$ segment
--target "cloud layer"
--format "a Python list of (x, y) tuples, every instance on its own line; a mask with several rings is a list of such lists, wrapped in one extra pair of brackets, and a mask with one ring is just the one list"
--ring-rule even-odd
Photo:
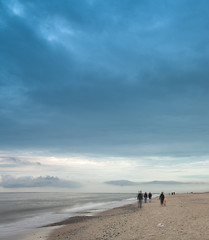
[(186, 182), (170, 181), (158, 181), (142, 182), (134, 182), (126, 180), (116, 180), (114, 181), (108, 181), (104, 183), (107, 184), (119, 186), (137, 186), (135, 185), (139, 186), (141, 184), (146, 185), (144, 184), (149, 185), (155, 185), (158, 184), (167, 186), (166, 185), (172, 186), (173, 185), (192, 184), (207, 184), (203, 182), (194, 183), (196, 182)]
[(178, 3), (163, 1), (159, 3), (152, 1), (119, 1), (84, 1), (80, 4), (74, 0), (61, 3), (55, 1), (2, 1), (2, 7), (0, 20), (1, 80), (0, 123), (2, 127), (1, 142), (1, 148), (25, 148), (48, 149), (57, 151), (112, 154), (116, 155), (145, 154), (152, 152), (156, 154), (199, 154), (203, 152), (208, 152), (207, 145), (209, 128), (207, 123), (208, 115), (207, 107), (208, 97), (208, 51), (207, 42), (209, 35), (205, 29), (209, 21), (207, 13), (207, 2), (201, 0), (197, 7), (194, 1), (182, 1)]
[(77, 188), (81, 187), (81, 184), (77, 182), (66, 180), (59, 179), (58, 177), (49, 176), (45, 177), (41, 177), (41, 176), (36, 178), (29, 176), (21, 177), (17, 178), (7, 175), (3, 175), (5, 176), (1, 176), (1, 181), (0, 186), (2, 186), (4, 188), (40, 188), (45, 187), (72, 188)]
[[(192, 176), (200, 176), (201, 167), (197, 167), (199, 162), (208, 167), (209, 117), (208, 107), (209, 97), (208, 65), (209, 57), (209, 34), (208, 30), (209, 18), (209, 1), (184, 0), (180, 1), (127, 0), (93, 0), (45, 1), (1, 0), (0, 5), (0, 124), (1, 175), (9, 169), (9, 175), (14, 173), (21, 178), (27, 171), (39, 170), (43, 174), (61, 177), (64, 171), (66, 176), (89, 179), (93, 177), (103, 181), (119, 179), (141, 180), (136, 171), (143, 171), (150, 181), (154, 180), (153, 173), (161, 180), (176, 179)], [(111, 166), (122, 165), (115, 172), (106, 166), (110, 158), (112, 158)], [(66, 170), (64, 166), (74, 166), (74, 158), (82, 158), (82, 163)], [(184, 174), (182, 169), (186, 169), (188, 163), (190, 169)], [(17, 154), (27, 156), (22, 158)], [(127, 168), (125, 162), (131, 165)], [(67, 161), (62, 162), (65, 156)], [(36, 171), (34, 177), (38, 177)]]

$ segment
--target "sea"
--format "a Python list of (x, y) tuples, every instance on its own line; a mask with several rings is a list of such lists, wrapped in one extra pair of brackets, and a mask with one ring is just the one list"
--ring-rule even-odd
[(129, 204), (132, 204), (136, 202), (136, 193), (61, 193), (49, 192), (45, 193), (39, 192), (30, 192), (6, 193), (0, 192), (0, 240), (8, 240), (15, 239), (14, 237), (31, 231), (36, 228), (67, 219), (74, 216), (84, 215), (87, 216), (93, 215), (102, 211)]

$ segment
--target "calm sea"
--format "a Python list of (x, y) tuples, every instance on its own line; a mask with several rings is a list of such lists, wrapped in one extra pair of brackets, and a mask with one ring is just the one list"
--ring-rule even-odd
[(136, 193), (115, 193), (117, 194), (109, 193), (99, 193), (95, 194), (85, 193), (37, 193), (0, 193), (0, 239), (3, 240), (12, 239), (12, 237), (26, 232), (32, 229), (69, 218), (78, 215), (91, 215), (98, 212), (136, 202)]

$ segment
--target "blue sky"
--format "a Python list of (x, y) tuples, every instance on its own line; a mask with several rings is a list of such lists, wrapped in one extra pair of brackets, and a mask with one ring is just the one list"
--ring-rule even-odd
[[(0, 155), (1, 190), (18, 190), (25, 178), (32, 180), (31, 187), (39, 180), (60, 179), (59, 184), (52, 184), (52, 188), (69, 184), (69, 190), (73, 186), (78, 191), (105, 189), (105, 184), (98, 188), (95, 183), (102, 184), (107, 181), (124, 179), (135, 182), (155, 181), (208, 182), (209, 152), (208, 148), (209, 136), (208, 112), (209, 93), (209, 70), (208, 66), (209, 56), (209, 1), (201, 1), (186, 0), (179, 1), (169, 0), (156, 1), (152, 0), (62, 0), (31, 1), (1, 0), (0, 5)], [(195, 189), (206, 190), (208, 185), (197, 185)], [(17, 186), (8, 184), (13, 181), (21, 183)], [(117, 191), (127, 191), (127, 189), (121, 188)], [(189, 189), (187, 184), (185, 190)]]

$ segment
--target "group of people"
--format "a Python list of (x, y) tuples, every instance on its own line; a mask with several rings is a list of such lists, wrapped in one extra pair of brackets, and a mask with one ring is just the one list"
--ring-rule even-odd
[(146, 191), (143, 195), (142, 191), (139, 191), (137, 196), (138, 202), (138, 207), (141, 208), (142, 206), (142, 202), (144, 198), (144, 203), (147, 203), (147, 198), (149, 198), (149, 202), (151, 202), (152, 197), (152, 193), (150, 191), (148, 195)]
[[(142, 191), (139, 191), (137, 197), (138, 203), (138, 207), (141, 208), (142, 208), (142, 203), (144, 198), (144, 203), (147, 203), (147, 198), (149, 198), (149, 202), (151, 202), (152, 197), (152, 193), (150, 191), (148, 195), (146, 191), (143, 195)], [(159, 201), (160, 199), (161, 206), (166, 206), (166, 198), (163, 192), (162, 191), (159, 197)]]

